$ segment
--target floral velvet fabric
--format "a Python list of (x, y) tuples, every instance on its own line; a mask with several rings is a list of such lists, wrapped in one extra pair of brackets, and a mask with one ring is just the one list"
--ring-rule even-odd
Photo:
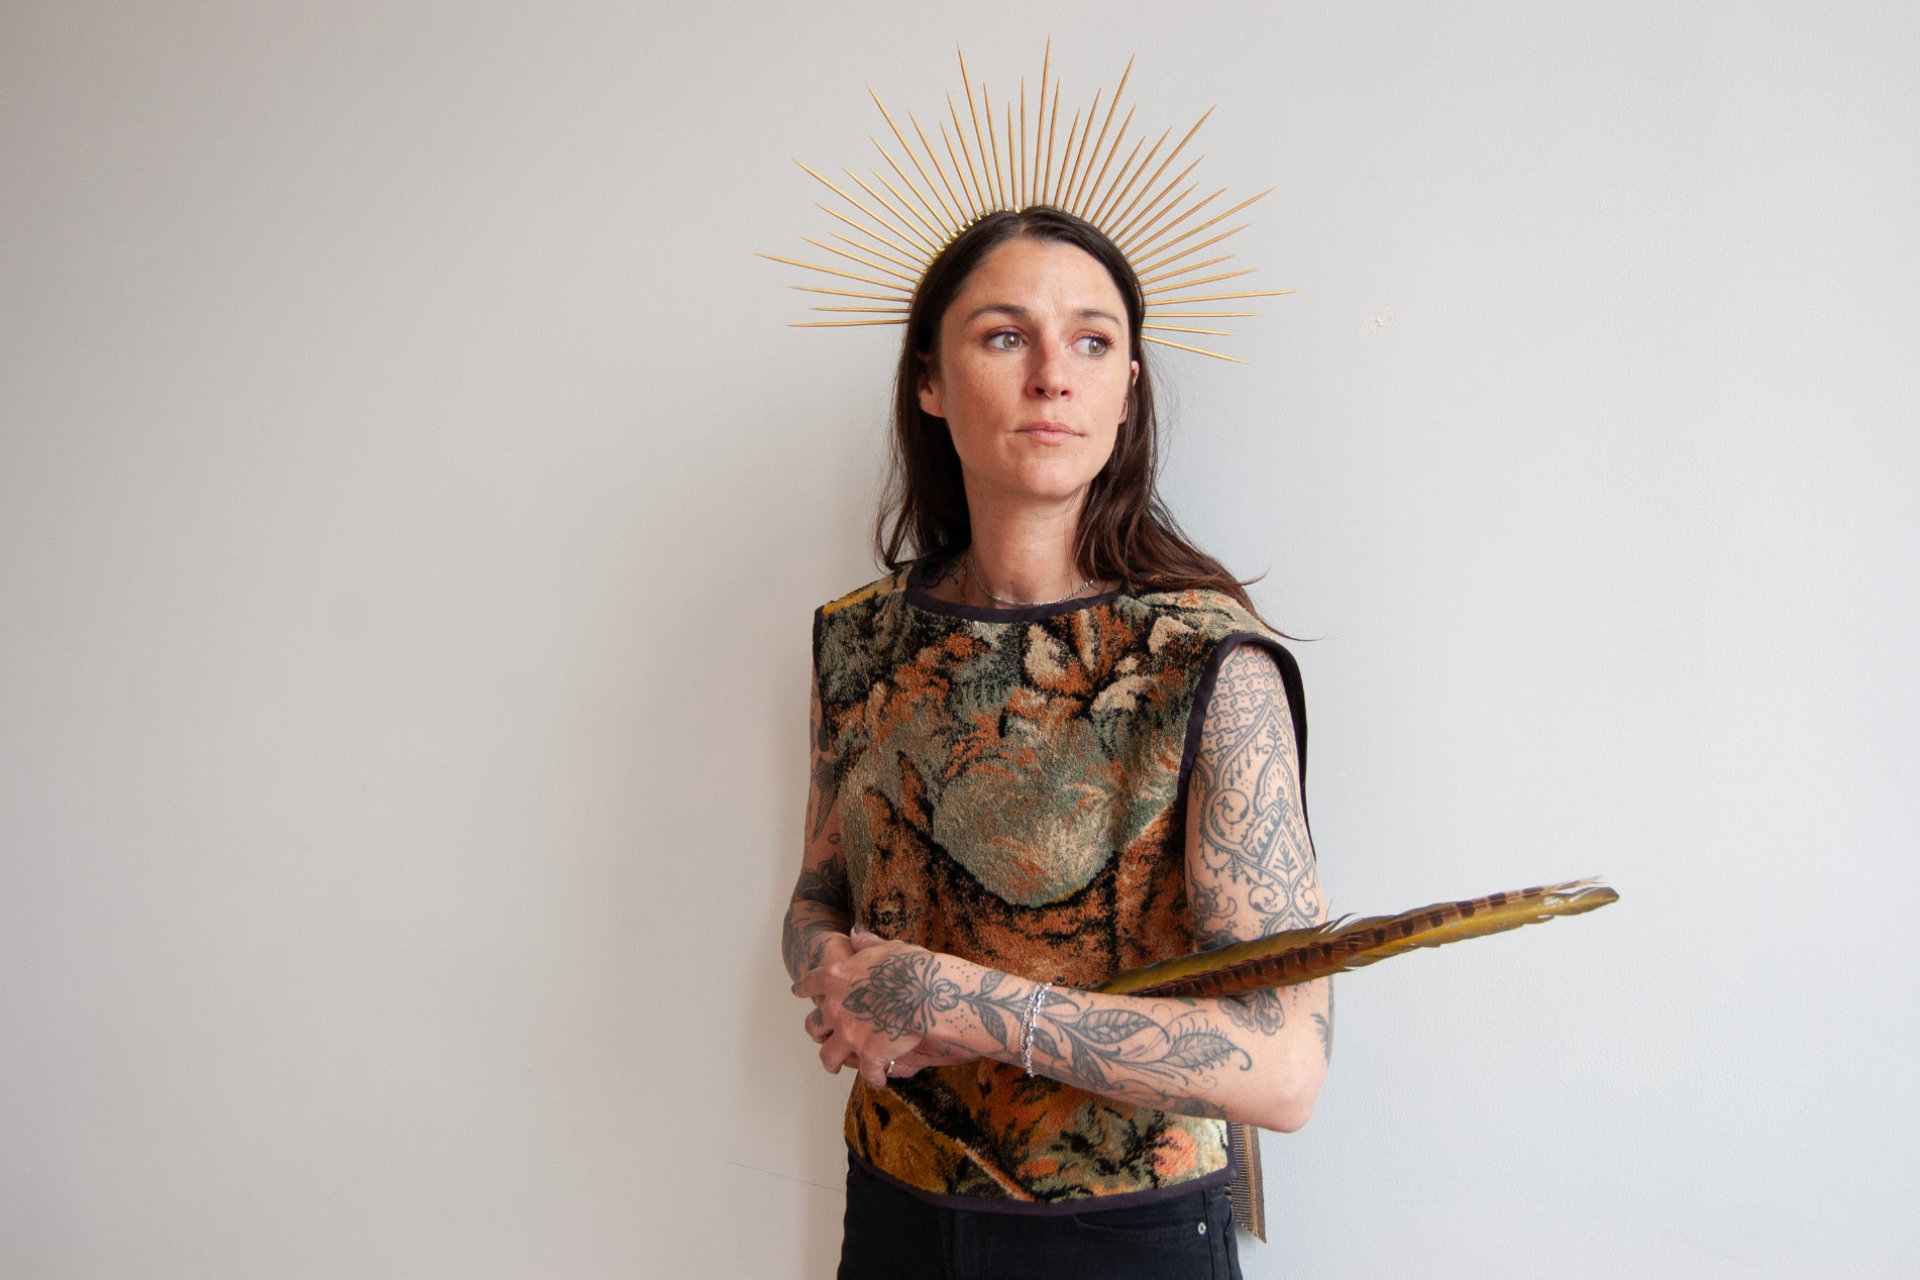
[[(984, 611), (945, 603), (912, 586), (903, 572), (823, 607), (816, 616), (813, 657), (855, 917), (878, 933), (1039, 981), (1090, 989), (1121, 970), (1193, 951), (1185, 886), (1184, 786), (1217, 658), (1230, 636), (1275, 642), (1252, 616), (1217, 592), (1119, 594), (1044, 608)], [(856, 1081), (846, 1112), (846, 1136), (854, 1155), (926, 1196), (975, 1203), (983, 1199), (1048, 1204), (1151, 1191), (1227, 1174), (1225, 1123), (1135, 1107), (985, 1059), (873, 1088)]]

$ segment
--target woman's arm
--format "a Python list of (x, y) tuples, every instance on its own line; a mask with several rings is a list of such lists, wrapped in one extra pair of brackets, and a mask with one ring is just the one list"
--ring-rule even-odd
[[(1327, 913), (1306, 819), (1293, 720), (1280, 672), (1270, 651), (1247, 643), (1223, 660), (1207, 712), (1190, 786), (1187, 831), (1189, 902), (1196, 942), (1208, 949), (1324, 922)], [(1241, 1030), (1259, 1037), (1287, 1097), (1290, 1123), (1263, 1126), (1290, 1131), (1306, 1123), (1330, 1059), (1332, 1040), (1331, 978), (1218, 1001), (1222, 1013)]]
[(810, 770), (803, 863), (785, 916), (782, 933), (782, 954), (790, 977), (797, 981), (823, 963), (844, 959), (853, 953), (848, 934), (852, 921), (850, 889), (842, 853), (833, 762), (816, 681), (811, 697)]
[[(1330, 1032), (1327, 985), (1324, 981), (1283, 992), (1228, 999), (1129, 997), (1055, 988), (1046, 991), (1033, 1020), (1033, 1071), (1122, 1101), (1181, 1113), (1217, 1116), (1287, 1131), (1304, 1125), (1324, 1076)], [(1322, 919), (1324, 911), (1302, 813), (1291, 722), (1283, 686), (1270, 654), (1247, 646), (1223, 662), (1188, 792), (1188, 879), (1197, 935), (1210, 945)], [(816, 968), (794, 990), (817, 1001), (808, 1023), (829, 1071), (852, 1062), (874, 1084), (883, 1083), (886, 1065), (929, 1041), (927, 1048), (1024, 1063), (1024, 1024), (1038, 984), (947, 955), (861, 933), (853, 938), (854, 954)]]

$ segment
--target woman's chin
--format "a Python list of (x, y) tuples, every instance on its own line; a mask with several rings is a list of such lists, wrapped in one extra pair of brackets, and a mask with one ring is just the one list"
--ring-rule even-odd
[(1023, 468), (991, 480), (984, 486), (969, 485), (970, 492), (1000, 500), (1045, 505), (1076, 503), (1083, 497), (1093, 477), (1085, 468), (1043, 465)]

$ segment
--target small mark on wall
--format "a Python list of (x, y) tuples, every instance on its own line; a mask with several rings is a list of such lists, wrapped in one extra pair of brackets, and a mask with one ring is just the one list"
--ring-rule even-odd
[(1381, 312), (1363, 322), (1358, 331), (1363, 335), (1375, 335), (1385, 333), (1395, 325), (1396, 317), (1393, 309), (1390, 305), (1383, 308)]

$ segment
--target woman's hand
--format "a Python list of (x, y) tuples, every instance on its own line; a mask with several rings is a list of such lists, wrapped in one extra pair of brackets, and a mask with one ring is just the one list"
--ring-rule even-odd
[[(887, 1077), (893, 1079), (909, 1078), (928, 1068), (952, 1066), (978, 1060), (980, 1055), (971, 1049), (944, 1041), (929, 1034), (911, 1049), (892, 1060), (891, 1070), (884, 1071)], [(870, 948), (884, 940), (862, 929), (857, 940), (847, 935), (834, 935), (822, 963), (828, 965), (853, 955), (857, 948)], [(824, 1045), (831, 1035), (820, 1009), (828, 998), (824, 995), (814, 995), (812, 999), (815, 1009), (805, 1020), (805, 1028), (816, 1044)]]
[(853, 954), (855, 949), (850, 934), (823, 931), (815, 933), (814, 937), (819, 946), (818, 960), (808, 971), (844, 960)]
[(848, 954), (821, 964), (792, 986), (794, 995), (812, 999), (816, 1006), (806, 1019), (807, 1032), (819, 1045), (823, 1067), (834, 1074), (850, 1063), (873, 1087), (885, 1087), (890, 1063), (895, 1075), (909, 1075), (927, 1065), (944, 1064), (953, 1050), (936, 1040), (917, 1060), (914, 1055), (932, 1031), (936, 1009), (918, 996), (911, 976), (934, 955), (921, 947), (884, 939), (857, 925), (848, 940)]
[(900, 1079), (909, 1078), (924, 1069), (959, 1065), (979, 1060), (980, 1055), (963, 1047), (945, 1042), (933, 1035), (922, 1040), (916, 1047), (897, 1059), (890, 1074), (891, 1078)]

